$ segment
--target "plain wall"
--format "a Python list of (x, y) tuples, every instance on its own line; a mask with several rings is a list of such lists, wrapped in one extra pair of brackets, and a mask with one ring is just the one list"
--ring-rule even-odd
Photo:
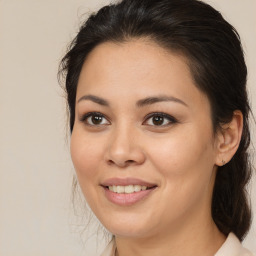
[[(84, 19), (83, 13), (93, 11), (109, 1), (91, 0), (0, 0), (0, 132), (0, 256), (57, 256), (95, 255), (97, 244), (94, 236), (88, 239), (88, 243), (84, 245), (77, 231), (82, 227), (77, 227), (70, 200), (73, 169), (69, 154), (69, 148), (66, 139), (66, 130), (65, 103), (56, 77), (58, 64), (65, 51), (67, 45), (77, 31), (79, 23)], [(226, 19), (236, 27), (242, 37), (249, 71), (248, 90), (254, 113), (256, 113), (256, 49), (255, 45), (256, 37), (256, 0), (209, 0), (210, 3), (222, 12)], [(243, 244), (256, 253), (256, 225), (254, 220), (250, 233)], [(253, 208), (255, 217), (256, 191), (255, 181), (251, 189)], [(100, 243), (98, 247), (98, 253), (104, 245)], [(254, 134), (253, 139), (255, 145), (256, 140)]]

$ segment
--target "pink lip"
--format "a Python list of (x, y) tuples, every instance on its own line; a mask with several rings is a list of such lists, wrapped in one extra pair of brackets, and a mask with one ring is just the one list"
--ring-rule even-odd
[[(147, 198), (155, 189), (158, 185), (154, 184), (135, 178), (112, 178), (103, 182), (101, 185), (104, 189), (105, 195), (108, 200), (113, 203), (122, 206), (129, 206), (134, 204), (142, 200)], [(108, 189), (108, 186), (113, 186), (113, 185), (117, 186), (119, 185), (123, 186), (132, 185), (136, 185), (147, 186), (149, 189), (136, 192), (128, 194), (124, 193), (117, 193), (113, 192)]]
[(134, 185), (138, 185), (150, 187), (154, 187), (158, 185), (151, 183), (135, 178), (129, 177), (125, 178), (111, 178), (104, 181), (101, 185), (105, 187), (107, 186), (111, 186), (115, 185), (115, 186), (119, 185), (121, 186)]

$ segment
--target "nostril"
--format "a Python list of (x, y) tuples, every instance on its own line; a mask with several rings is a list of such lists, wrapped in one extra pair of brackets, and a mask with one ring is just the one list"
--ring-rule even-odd
[(112, 160), (108, 160), (108, 162), (107, 160), (108, 164), (112, 165), (113, 163), (114, 165), (114, 161)]
[(135, 161), (133, 160), (119, 161), (115, 161), (110, 159), (107, 161), (109, 165), (117, 165), (123, 167), (125, 167), (133, 163), (135, 163)]
[(129, 165), (131, 165), (142, 164), (145, 160), (145, 156), (143, 151), (138, 147), (133, 146), (135, 147), (131, 148), (126, 148), (128, 149), (122, 148), (118, 148), (110, 147), (106, 152), (104, 156), (104, 158), (107, 164), (110, 165), (116, 165), (121, 167), (125, 167)]

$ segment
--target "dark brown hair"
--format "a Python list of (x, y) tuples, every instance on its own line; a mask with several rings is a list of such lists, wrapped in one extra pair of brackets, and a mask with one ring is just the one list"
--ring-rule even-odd
[(220, 231), (226, 235), (230, 232), (234, 232), (241, 241), (248, 231), (251, 221), (251, 212), (247, 197), (246, 186), (251, 176), (251, 165), (248, 153), (248, 147), (250, 143), (250, 134), (248, 122), (248, 118), (250, 111), (246, 87), (247, 71), (240, 39), (236, 30), (224, 19), (220, 13), (210, 6), (200, 1), (192, 0), (124, 0), (120, 2), (103, 7), (96, 14), (92, 14), (81, 27), (78, 34), (71, 44), (69, 49), (62, 61), (60, 67), (60, 74), (65, 77), (65, 87), (70, 117), (70, 130), (72, 134), (75, 116), (75, 101), (78, 80), (82, 66), (88, 54), (98, 45), (107, 41), (120, 43), (128, 41), (134, 38), (148, 38), (162, 47), (182, 54), (187, 57), (192, 76), (199, 90), (207, 95), (211, 105), (213, 129), (215, 133), (219, 129), (221, 124), (230, 122), (236, 109), (243, 113), (243, 129), (241, 141), (238, 149), (231, 161), (218, 169), (212, 200), (212, 216)]

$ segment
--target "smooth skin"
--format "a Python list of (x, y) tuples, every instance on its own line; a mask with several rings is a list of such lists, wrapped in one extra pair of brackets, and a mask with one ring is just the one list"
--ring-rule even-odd
[[(185, 57), (166, 50), (146, 39), (137, 39), (122, 43), (107, 42), (96, 47), (88, 56), (83, 66), (78, 83), (75, 122), (71, 138), (71, 154), (80, 186), (87, 201), (94, 213), (106, 228), (115, 235), (118, 255), (154, 256), (165, 255), (171, 256), (214, 255), (224, 242), (226, 238), (218, 229), (212, 219), (211, 212), (211, 199), (218, 166), (223, 165), (223, 160), (227, 163), (236, 152), (241, 138), (243, 118), (240, 111), (235, 111), (232, 121), (224, 126), (217, 134), (213, 134), (210, 103), (207, 97), (195, 86)], [(108, 178), (136, 178), (158, 185), (145, 199), (132, 205), (122, 206), (112, 203), (106, 198), (102, 184)]]

